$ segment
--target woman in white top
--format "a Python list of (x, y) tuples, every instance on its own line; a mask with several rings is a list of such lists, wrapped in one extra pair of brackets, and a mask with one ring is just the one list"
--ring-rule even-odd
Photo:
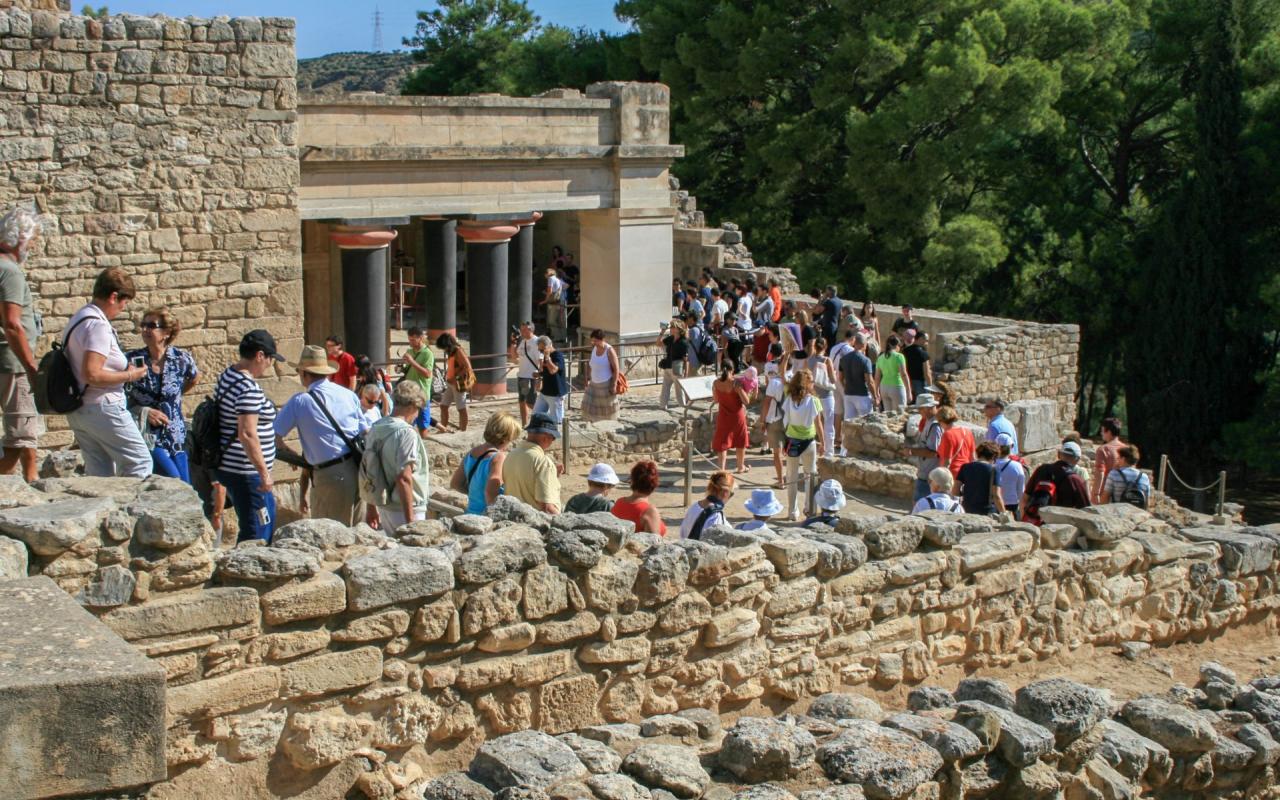
[(735, 478), (730, 472), (719, 470), (710, 474), (708, 482), (706, 496), (692, 504), (686, 512), (680, 528), (681, 539), (700, 539), (706, 529), (719, 525), (729, 525), (723, 509), (734, 493)]
[(816, 338), (806, 345), (808, 369), (814, 374), (814, 394), (821, 405), (823, 422), (823, 442), (826, 451), (833, 451), (836, 428), (835, 419), (836, 374), (831, 359), (826, 356), (828, 342), (822, 338)]
[(83, 389), (82, 406), (66, 416), (82, 454), (86, 475), (97, 477), (146, 477), (152, 474), (152, 458), (138, 425), (127, 409), (124, 384), (145, 377), (148, 367), (128, 363), (111, 324), (136, 294), (132, 279), (122, 268), (114, 267), (102, 271), (95, 281), (92, 301), (80, 309), (69, 321), (64, 336), (64, 346), (77, 384)]
[(618, 378), (621, 373), (616, 352), (606, 341), (603, 331), (596, 329), (590, 333), (592, 348), (589, 354), (589, 381), (582, 405), (583, 415), (587, 421), (611, 420), (617, 418), (618, 408), (617, 396)]
[(799, 472), (802, 467), (807, 474), (817, 475), (817, 457), (824, 453), (824, 427), (819, 402), (813, 394), (813, 376), (808, 370), (802, 369), (796, 371), (788, 383), (782, 407), (786, 454), (786, 477), (788, 497), (788, 507), (793, 521), (800, 522), (803, 518), (799, 490)]

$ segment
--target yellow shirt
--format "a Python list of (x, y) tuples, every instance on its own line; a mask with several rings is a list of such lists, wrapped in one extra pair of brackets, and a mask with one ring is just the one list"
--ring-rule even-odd
[(505, 493), (541, 510), (543, 504), (549, 504), (557, 507), (561, 506), (560, 487), (555, 462), (536, 444), (526, 440), (516, 444), (505, 459), (502, 470)]

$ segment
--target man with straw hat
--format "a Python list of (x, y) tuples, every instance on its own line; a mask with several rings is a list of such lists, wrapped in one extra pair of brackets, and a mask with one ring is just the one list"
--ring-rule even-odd
[(349, 389), (326, 379), (338, 370), (328, 359), (324, 347), (305, 346), (296, 367), (304, 391), (295, 394), (280, 410), (273, 425), (276, 435), (281, 439), (297, 428), (304, 456), (311, 469), (314, 501), (310, 517), (332, 519), (349, 527), (361, 519), (358, 485), (360, 458), (363, 451), (363, 437), (369, 426), (356, 395)]
[(783, 507), (772, 489), (754, 489), (751, 495), (745, 504), (746, 510), (752, 514), (754, 518), (736, 526), (736, 530), (751, 531), (768, 527), (768, 519), (782, 512)]

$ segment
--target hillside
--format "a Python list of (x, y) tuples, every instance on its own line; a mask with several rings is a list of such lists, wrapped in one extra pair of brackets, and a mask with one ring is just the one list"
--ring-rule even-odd
[(398, 95), (401, 82), (415, 67), (410, 53), (343, 52), (330, 54), (316, 58), (300, 59), (298, 63), (297, 83), (300, 93), (341, 94), (360, 91), (371, 91)]

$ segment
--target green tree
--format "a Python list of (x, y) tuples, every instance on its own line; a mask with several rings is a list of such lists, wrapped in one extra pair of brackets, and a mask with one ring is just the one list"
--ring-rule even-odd
[(82, 7), (80, 14), (83, 16), (99, 20), (104, 19), (110, 15), (108, 6), (104, 5), (96, 8), (87, 4)]
[(414, 49), (414, 58), (425, 65), (407, 78), (402, 91), (406, 94), (444, 95), (495, 92), (513, 94), (516, 88), (515, 74), (521, 55), (521, 45), (537, 27), (539, 20), (522, 0), (439, 0), (437, 9), (419, 12), (415, 35), (404, 39), (404, 44)]

